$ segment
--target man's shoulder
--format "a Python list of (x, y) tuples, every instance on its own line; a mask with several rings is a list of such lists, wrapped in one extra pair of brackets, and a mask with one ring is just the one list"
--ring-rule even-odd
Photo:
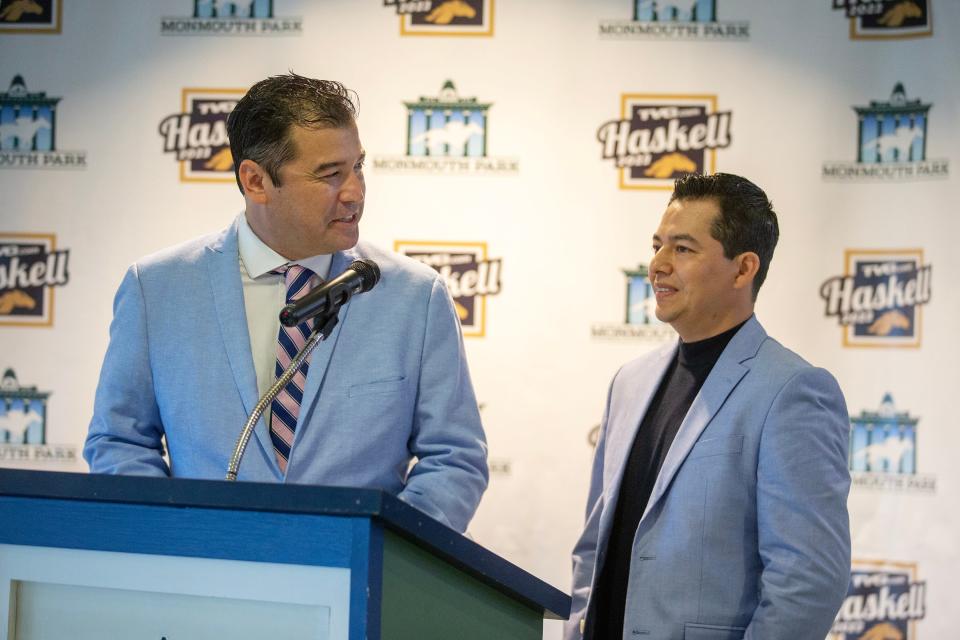
[(372, 260), (377, 263), (381, 273), (381, 283), (377, 286), (386, 285), (392, 287), (400, 285), (406, 286), (415, 285), (431, 287), (439, 278), (438, 272), (424, 263), (409, 257), (384, 249), (367, 241), (361, 241), (350, 251), (358, 257)]
[(767, 336), (759, 346), (756, 356), (751, 360), (749, 365), (752, 370), (756, 370), (764, 375), (784, 379), (788, 379), (803, 371), (810, 370), (816, 370), (817, 368), (796, 352), (785, 346), (773, 337)]
[[(722, 369), (742, 366), (764, 378), (769, 383), (783, 382), (804, 371), (824, 371), (811, 364), (801, 356), (767, 334), (762, 325), (752, 317), (729, 343), (715, 366)], [(678, 347), (677, 342), (673, 341), (648, 352), (624, 364), (621, 368), (618, 378), (630, 380), (640, 377), (661, 374)]]
[(763, 390), (767, 393), (779, 395), (785, 388), (815, 388), (831, 394), (839, 394), (842, 398), (842, 392), (835, 377), (826, 369), (810, 363), (803, 357), (770, 336), (765, 336), (757, 348), (756, 355), (742, 363), (748, 370), (749, 379), (746, 383), (746, 388)]
[(173, 246), (162, 249), (142, 257), (136, 261), (135, 265), (140, 275), (147, 273), (183, 269), (191, 269), (200, 263), (206, 252), (212, 249), (217, 250), (222, 250), (226, 237), (230, 229), (200, 236)]

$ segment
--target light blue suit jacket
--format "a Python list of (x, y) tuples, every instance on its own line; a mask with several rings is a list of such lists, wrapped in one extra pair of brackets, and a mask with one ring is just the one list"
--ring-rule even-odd
[[(437, 272), (412, 260), (360, 243), (354, 249), (334, 254), (329, 277), (339, 276), (354, 259), (369, 258), (377, 262), (383, 275), (374, 290), (355, 297), (340, 310), (338, 327), (312, 354), (293, 448), (285, 478), (277, 465), (265, 417), (260, 418), (240, 466), (239, 480), (361, 487), (384, 489), (461, 532), (474, 514), (487, 483), (486, 445), (453, 304)], [(116, 296), (110, 336), (84, 452), (92, 472), (223, 479), (239, 433), (259, 397), (243, 301), (236, 223), (228, 230), (148, 257), (129, 268)], [(163, 437), (169, 452), (170, 468), (162, 457)]]
[(753, 316), (732, 338), (694, 400), (666, 456), (633, 542), (632, 558), (605, 558), (605, 549), (617, 503), (623, 469), (639, 425), (678, 345), (671, 345), (626, 364), (613, 379), (597, 448), (588, 499), (585, 529), (573, 552), (573, 610), (564, 634), (567, 639), (580, 638), (581, 619), (587, 614), (591, 587), (603, 562), (631, 562), (623, 638), (722, 640), (823, 640), (847, 591), (850, 575), (850, 540), (846, 502), (849, 486), (847, 459), (849, 424), (844, 397), (832, 375), (812, 366), (768, 336)]

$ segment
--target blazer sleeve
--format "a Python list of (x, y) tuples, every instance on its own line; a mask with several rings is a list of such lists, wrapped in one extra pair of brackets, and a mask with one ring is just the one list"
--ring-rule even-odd
[(480, 419), (478, 404), (472, 387), (458, 321), (449, 294), (439, 277), (434, 279), (426, 311), (417, 394), (409, 450), (418, 459), (406, 478), (406, 485), (398, 497), (460, 532), (465, 531), (478, 506), (488, 482), (487, 445)]
[(599, 534), (599, 525), (604, 505), (603, 496), (603, 485), (605, 446), (610, 412), (610, 404), (614, 384), (611, 383), (599, 434), (592, 467), (586, 507), (584, 530), (574, 546), (572, 554), (572, 566), (571, 611), (568, 621), (564, 624), (563, 640), (580, 640), (595, 572)]
[(850, 540), (847, 501), (850, 479), (847, 463), (849, 420), (843, 395), (835, 379), (826, 370), (807, 368), (794, 375), (779, 392), (770, 407), (761, 437), (757, 476), (757, 509), (759, 552), (763, 568), (760, 581), (760, 602), (745, 634), (747, 640), (768, 640), (772, 638), (789, 638), (793, 640), (822, 640), (827, 634), (847, 592), (850, 576)]
[(170, 476), (170, 470), (164, 458), (163, 429), (155, 395), (150, 363), (145, 304), (137, 269), (135, 265), (129, 268), (114, 299), (114, 316), (110, 329), (110, 340), (103, 364), (95, 398), (94, 411), (84, 448), (84, 457), (94, 473)]

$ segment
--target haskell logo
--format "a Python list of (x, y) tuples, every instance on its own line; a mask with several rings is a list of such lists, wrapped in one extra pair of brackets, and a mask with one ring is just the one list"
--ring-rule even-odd
[(406, 156), (398, 157), (387, 156), (374, 158), (373, 166), (375, 170), (412, 172), (434, 174), (516, 174), (519, 170), (519, 161), (514, 158), (488, 157), (487, 128), (491, 103), (480, 103), (476, 97), (460, 97), (453, 82), (448, 79), (437, 97), (421, 96), (417, 102), (404, 102), (407, 109), (407, 125)]
[(498, 258), (487, 258), (487, 243), (412, 241), (395, 241), (393, 250), (419, 261), (433, 268), (441, 275), (452, 298), (465, 337), (484, 337), (486, 324), (486, 298), (500, 293), (501, 286), (500, 277), (502, 260)]
[(883, 39), (924, 37), (932, 35), (933, 31), (930, 5), (933, 0), (833, 0), (833, 10), (843, 10), (850, 21), (850, 39)]
[(62, 98), (49, 96), (44, 92), (29, 92), (22, 75), (15, 75), (7, 92), (0, 92), (0, 168), (75, 169), (86, 169), (86, 151), (56, 151), (56, 125), (57, 105)]
[(194, 0), (193, 17), (163, 17), (161, 23), (161, 35), (189, 35), (248, 36), (302, 35), (302, 17), (274, 17), (274, 0)]
[(617, 340), (622, 339), (663, 342), (676, 338), (676, 334), (670, 326), (660, 321), (655, 315), (656, 301), (649, 278), (648, 266), (641, 264), (635, 269), (624, 269), (623, 273), (626, 277), (626, 310), (624, 323), (594, 323), (591, 328), (592, 338)]
[(0, 0), (0, 33), (19, 34), (57, 34), (61, 32), (62, 0)]
[(925, 618), (926, 583), (917, 579), (917, 563), (909, 563), (882, 561), (863, 561), (853, 560), (851, 580), (847, 596), (836, 618), (828, 640), (916, 640), (916, 621)]
[(633, 20), (615, 20), (601, 21), (599, 31), (600, 37), (613, 38), (646, 39), (697, 40), (749, 40), (749, 23), (745, 21), (721, 22), (717, 20), (717, 0), (633, 0)]
[(159, 124), (158, 131), (164, 141), (163, 152), (173, 154), (180, 165), (180, 182), (234, 182), (235, 178), (226, 125), (227, 117), (245, 91), (237, 89), (187, 89), (182, 90), (182, 112), (165, 117)]
[(827, 180), (870, 181), (902, 181), (916, 179), (947, 178), (949, 174), (948, 159), (926, 160), (928, 115), (932, 104), (923, 104), (920, 99), (908, 100), (903, 84), (897, 82), (888, 101), (871, 101), (869, 106), (853, 107), (858, 117), (857, 163), (841, 162), (828, 162), (823, 165), (823, 178)]
[(20, 386), (13, 369), (8, 368), (0, 379), (0, 464), (11, 462), (75, 462), (77, 458), (76, 446), (47, 445), (46, 441), (47, 409), (47, 400), (52, 393), (38, 390), (36, 386)]
[(441, 35), (460, 36), (493, 36), (494, 0), (384, 0), (384, 6), (394, 8), (400, 20), (400, 34), (405, 36)]
[(591, 448), (595, 449), (598, 443), (600, 434), (601, 426), (600, 424), (596, 424), (590, 429), (587, 434), (587, 442)]
[(821, 285), (820, 294), (826, 303), (825, 316), (836, 317), (843, 330), (844, 347), (920, 347), (922, 309), (931, 299), (931, 266), (923, 264), (923, 250), (849, 250), (845, 251), (846, 275), (832, 277)]
[(53, 234), (0, 233), (0, 326), (52, 327), (54, 316), (54, 288), (68, 284), (68, 250), (56, 250), (56, 240)]
[(716, 169), (716, 149), (728, 147), (731, 143), (731, 111), (719, 112), (717, 106), (717, 97), (712, 95), (660, 95), (622, 94), (621, 99), (621, 119), (606, 122), (597, 130), (597, 138), (602, 146), (602, 159), (613, 160), (620, 173), (620, 189), (646, 189), (671, 190), (675, 179), (691, 173), (714, 173)]
[(907, 412), (897, 412), (891, 393), (886, 393), (878, 411), (862, 411), (860, 415), (851, 417), (851, 425), (849, 455), (849, 466), (852, 473), (852, 486), (858, 488), (910, 491), (932, 493), (937, 489), (935, 476), (917, 474), (917, 425), (920, 419), (912, 416)]

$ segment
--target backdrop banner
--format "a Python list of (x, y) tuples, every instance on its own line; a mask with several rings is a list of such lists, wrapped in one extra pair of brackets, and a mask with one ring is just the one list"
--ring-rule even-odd
[[(362, 237), (434, 267), (446, 281), (457, 308), (490, 447), (491, 483), (469, 532), (480, 543), (566, 591), (570, 582), (570, 552), (582, 526), (590, 464), (610, 381), (620, 365), (677, 337), (656, 319), (647, 273), (653, 236), (676, 178), (690, 172), (731, 172), (749, 177), (769, 193), (781, 222), (781, 239), (756, 311), (771, 336), (838, 377), (849, 407), (853, 562), (849, 594), (833, 628), (832, 640), (872, 637), (930, 640), (954, 636), (955, 580), (960, 561), (960, 433), (950, 427), (960, 374), (956, 318), (960, 317), (960, 268), (957, 164), (960, 135), (960, 4), (954, 0), (769, 0), (324, 0), (167, 0), (143, 3), (0, 0), (0, 466), (85, 472), (81, 454), (108, 334), (114, 294), (128, 265), (146, 254), (226, 227), (244, 206), (234, 178), (224, 121), (247, 86), (285, 71), (341, 81), (357, 92), (368, 189)], [(545, 638), (559, 638), (559, 623), (546, 623)]]

